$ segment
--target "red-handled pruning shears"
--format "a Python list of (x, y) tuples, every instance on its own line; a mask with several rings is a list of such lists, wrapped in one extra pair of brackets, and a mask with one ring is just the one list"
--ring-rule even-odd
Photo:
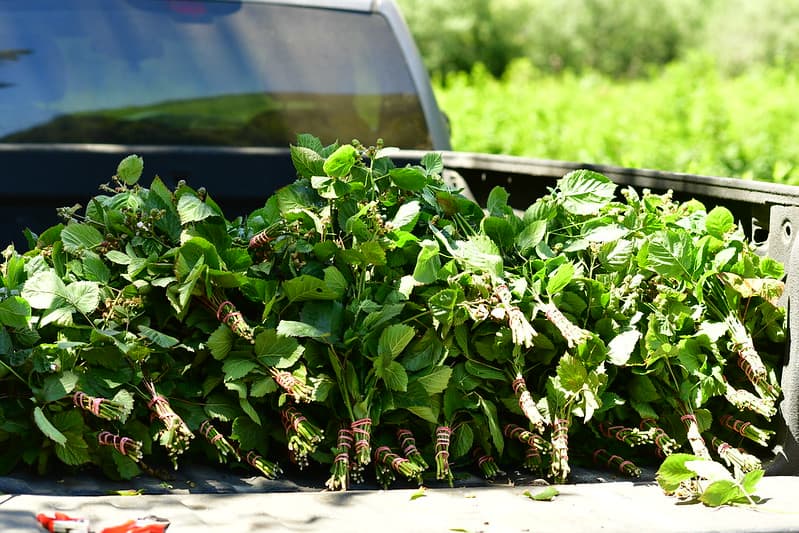
[(45, 528), (52, 533), (89, 533), (89, 522), (82, 518), (74, 518), (64, 513), (56, 512), (52, 517), (42, 514), (37, 515), (37, 521)]
[[(45, 528), (52, 533), (90, 533), (89, 522), (82, 518), (75, 518), (60, 512), (56, 512), (53, 517), (42, 514), (37, 515), (37, 521)], [(129, 520), (119, 525), (103, 528), (100, 533), (164, 533), (170, 524), (169, 520), (153, 516), (149, 516), (133, 520)]]
[(164, 533), (171, 523), (166, 519), (154, 516), (149, 516), (134, 520), (130, 520), (120, 525), (104, 528), (100, 533)]

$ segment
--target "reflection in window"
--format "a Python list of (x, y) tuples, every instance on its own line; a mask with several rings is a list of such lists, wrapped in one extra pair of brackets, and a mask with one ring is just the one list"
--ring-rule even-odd
[(371, 14), (249, 3), (182, 3), (153, 0), (33, 0), (0, 4), (0, 140), (7, 142), (41, 142), (253, 146), (287, 146), (301, 132), (311, 132), (327, 141), (357, 138), (369, 143), (382, 136), (393, 145), (410, 148), (430, 148), (431, 141), (413, 83), (394, 40), (380, 37), (389, 30), (383, 17)]

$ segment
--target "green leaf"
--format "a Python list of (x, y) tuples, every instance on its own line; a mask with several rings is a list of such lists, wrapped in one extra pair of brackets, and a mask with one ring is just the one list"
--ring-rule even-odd
[(99, 303), (99, 287), (96, 282), (84, 281), (75, 281), (65, 287), (61, 295), (69, 304), (80, 312), (88, 315), (95, 311)]
[(336, 150), (324, 161), (323, 168), (324, 173), (328, 176), (342, 178), (348, 175), (356, 162), (358, 154), (356, 148), (348, 144), (341, 146)]
[(225, 359), (222, 370), (225, 374), (225, 380), (230, 381), (237, 380), (246, 376), (259, 366), (257, 362), (251, 359), (233, 357)]
[(341, 297), (340, 287), (331, 287), (327, 285), (326, 281), (310, 275), (305, 274), (294, 278), (289, 279), (283, 282), (282, 287), (290, 302), (299, 302), (313, 300), (333, 300)]
[(123, 265), (129, 265), (131, 262), (131, 257), (125, 253), (115, 250), (109, 250), (105, 255), (106, 258), (113, 263)]
[(726, 467), (716, 461), (705, 459), (697, 459), (685, 462), (685, 467), (695, 472), (701, 478), (712, 481), (723, 480), (733, 481), (733, 477)]
[(717, 480), (708, 485), (700, 497), (701, 502), (710, 507), (718, 507), (736, 501), (745, 497), (739, 486), (733, 480)]
[(263, 449), (264, 443), (269, 440), (267, 432), (250, 418), (244, 417), (239, 417), (234, 420), (231, 430), (231, 439), (237, 441), (243, 450), (254, 450)]
[(425, 169), (428, 176), (442, 173), (444, 169), (443, 159), (441, 154), (436, 152), (428, 152), (421, 158), (420, 163)]
[(452, 368), (447, 366), (436, 367), (428, 373), (413, 380), (421, 384), (430, 396), (443, 392), (447, 388), (452, 372)]
[(63, 282), (57, 275), (54, 270), (47, 269), (36, 273), (25, 282), (21, 295), (26, 299), (32, 308), (41, 309), (47, 309), (51, 307), (57, 298), (61, 296), (65, 290), (65, 286)]
[(503, 381), (507, 380), (507, 376), (501, 371), (480, 362), (473, 360), (467, 360), (465, 363), (465, 368), (468, 373), (480, 379)]
[(705, 226), (707, 233), (721, 240), (725, 238), (727, 234), (736, 229), (736, 225), (734, 217), (730, 210), (722, 206), (716, 206), (707, 215), (705, 221)]
[(151, 341), (162, 348), (172, 348), (180, 342), (177, 338), (170, 336), (151, 328), (143, 325), (139, 325), (138, 330), (143, 337)]
[(27, 328), (31, 315), (31, 308), (28, 302), (23, 298), (19, 296), (12, 296), (0, 302), (0, 324), (15, 329), (23, 329)]
[(380, 336), (378, 344), (378, 355), (387, 359), (395, 359), (406, 347), (414, 337), (416, 333), (413, 327), (403, 324), (394, 324), (384, 329)]
[(408, 376), (403, 366), (398, 361), (391, 361), (390, 363), (381, 369), (383, 370), (376, 371), (383, 380), (388, 388), (391, 390), (403, 392), (407, 390), (408, 382)]
[(92, 252), (85, 252), (82, 260), (84, 273), (86, 281), (94, 281), (105, 284), (110, 280), (111, 274), (110, 270), (103, 260), (96, 254)]
[(689, 234), (685, 231), (667, 230), (654, 235), (648, 246), (647, 267), (663, 276), (678, 279), (692, 280), (695, 274), (696, 248)]
[(529, 490), (522, 494), (535, 501), (551, 501), (560, 494), (557, 488), (553, 486), (549, 486), (533, 494)]
[(402, 203), (393, 218), (389, 223), (391, 228), (400, 228), (406, 230), (410, 230), (415, 224), (421, 210), (420, 202), (414, 200), (413, 201)]
[(220, 324), (214, 332), (209, 337), (207, 344), (213, 357), (218, 360), (224, 359), (232, 349), (235, 336), (228, 326)]
[(104, 239), (101, 233), (93, 226), (89, 224), (79, 223), (70, 223), (61, 232), (61, 238), (65, 251), (71, 254), (78, 254), (84, 250), (90, 250), (96, 247), (102, 243)]
[(472, 449), (474, 442), (474, 432), (469, 424), (459, 424), (453, 431), (449, 452), (451, 457), (454, 459), (467, 455)]
[(587, 383), (588, 379), (588, 373), (582, 362), (575, 357), (567, 353), (562, 356), (558, 364), (556, 371), (562, 387), (566, 390), (572, 393), (579, 393)]
[(675, 453), (668, 456), (661, 465), (656, 474), (656, 480), (661, 488), (668, 493), (674, 492), (682, 482), (696, 477), (696, 473), (685, 465), (687, 462), (699, 459), (696, 455), (681, 453)]
[(143, 171), (143, 158), (137, 155), (133, 154), (127, 156), (118, 164), (117, 171), (117, 176), (121, 181), (127, 185), (133, 185), (137, 183)]
[(608, 360), (613, 364), (617, 366), (624, 366), (629, 360), (642, 335), (640, 331), (634, 329), (622, 332), (613, 338), (608, 344)]
[(497, 414), (497, 410), (494, 403), (481, 397), (479, 403), (488, 422), (489, 431), (494, 445), (497, 451), (498, 455), (502, 455), (504, 448), (504, 439)]
[(48, 419), (40, 407), (36, 406), (34, 409), (34, 420), (37, 426), (42, 432), (46, 436), (57, 444), (64, 446), (68, 440)]
[(490, 215), (501, 217), (507, 213), (509, 194), (503, 187), (495, 186), (490, 190), (486, 203), (486, 208)]
[(553, 296), (561, 292), (573, 279), (575, 274), (574, 264), (567, 262), (560, 265), (548, 278), (546, 286), (546, 291), (549, 296)]
[(186, 225), (190, 223), (202, 221), (217, 214), (212, 207), (193, 194), (183, 194), (178, 201), (177, 209), (181, 225)]
[(268, 367), (283, 368), (289, 368), (300, 359), (304, 351), (304, 347), (299, 344), (294, 338), (286, 336), (278, 335), (277, 330), (269, 329), (257, 334), (255, 341), (255, 353), (259, 362)]
[(362, 256), (364, 265), (373, 266), (382, 266), (386, 264), (386, 256), (385, 251), (382, 247), (379, 242), (373, 241), (368, 241), (359, 244), (356, 249)]
[(575, 215), (591, 215), (596, 213), (613, 199), (616, 186), (610, 179), (598, 173), (587, 170), (577, 170), (569, 173), (557, 182), (559, 193), (557, 197), (566, 211)]
[(261, 420), (259, 415), (257, 411), (250, 403), (246, 398), (240, 398), (239, 403), (242, 410), (253, 422), (260, 426), (261, 424)]
[(91, 462), (91, 457), (89, 453), (88, 446), (81, 433), (70, 432), (66, 434), (67, 438), (65, 445), (55, 445), (55, 453), (58, 458), (67, 465), (76, 466)]
[(546, 235), (547, 225), (547, 221), (543, 220), (536, 220), (525, 226), (519, 234), (517, 235), (515, 243), (521, 253), (526, 255), (530, 251), (535, 249), (537, 245), (543, 241)]
[(408, 191), (419, 191), (424, 188), (427, 179), (425, 174), (417, 168), (411, 167), (404, 167), (402, 168), (394, 168), (389, 171), (390, 176), (395, 185), (401, 189)]
[(291, 159), (297, 173), (301, 177), (308, 178), (315, 176), (324, 174), (324, 168), (325, 158), (307, 146), (290, 146)]
[(53, 374), (44, 379), (42, 390), (43, 394), (42, 400), (45, 402), (50, 402), (62, 399), (74, 391), (79, 380), (79, 376), (73, 372), (67, 370), (59, 374)]
[(305, 337), (323, 340), (327, 339), (330, 336), (330, 332), (321, 330), (312, 325), (303, 322), (297, 321), (282, 320), (278, 323), (277, 332), (278, 334), (286, 337)]
[(418, 282), (424, 284), (429, 284), (435, 282), (438, 277), (438, 273), (441, 268), (441, 264), (438, 245), (436, 241), (425, 240), (421, 244), (421, 248), (419, 252), (413, 274), (413, 279)]

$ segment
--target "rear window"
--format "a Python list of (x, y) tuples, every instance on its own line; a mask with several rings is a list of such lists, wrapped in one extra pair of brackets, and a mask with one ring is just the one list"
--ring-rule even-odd
[(384, 17), (374, 14), (245, 2), (199, 2), (180, 0), (0, 0), (0, 142), (250, 146), (287, 146), (301, 132), (311, 132), (326, 141), (359, 139), (367, 143), (381, 136), (394, 146), (430, 149), (431, 140), (407, 65)]

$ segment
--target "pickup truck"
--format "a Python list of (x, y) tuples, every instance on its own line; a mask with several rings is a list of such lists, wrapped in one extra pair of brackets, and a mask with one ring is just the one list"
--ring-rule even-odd
[[(72, 0), (32, 0), (25, 2), (0, 2), (0, 117), (0, 239), (23, 250), (28, 244), (22, 230), (46, 228), (57, 221), (56, 208), (85, 202), (110, 175), (124, 156), (134, 153), (144, 157), (146, 174), (156, 173), (170, 186), (183, 179), (195, 187), (206, 187), (229, 214), (260, 208), (269, 194), (294, 179), (288, 147), (299, 133), (310, 132), (328, 141), (357, 139), (369, 142), (379, 137), (403, 150), (394, 161), (417, 161), (424, 150), (440, 150), (450, 179), (483, 205), (493, 186), (505, 186), (514, 205), (523, 209), (570, 169), (587, 168), (601, 172), (619, 184), (665, 192), (730, 209), (761, 252), (786, 264), (787, 305), (799, 299), (799, 188), (741, 180), (569, 162), (451, 152), (447, 120), (438, 107), (419, 54), (395, 4), (386, 0)], [(794, 311), (789, 318), (789, 335), (782, 374), (781, 432), (767, 472), (793, 478), (799, 469), (799, 318)]]

